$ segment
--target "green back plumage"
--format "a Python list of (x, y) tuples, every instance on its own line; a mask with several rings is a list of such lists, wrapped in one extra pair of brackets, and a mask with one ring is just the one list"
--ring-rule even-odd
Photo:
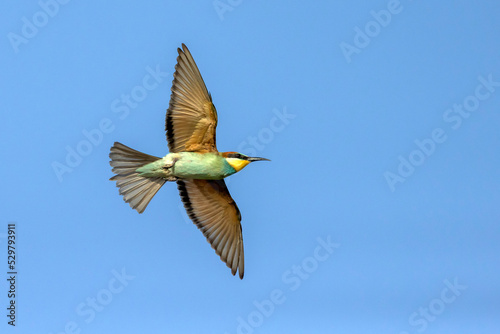
[(221, 179), (237, 172), (228, 164), (224, 158), (217, 153), (204, 153), (182, 152), (177, 155), (180, 155), (179, 159), (175, 164), (173, 174), (179, 178), (196, 179)]
[(224, 178), (237, 172), (225, 159), (217, 153), (204, 153), (182, 152), (180, 153), (171, 153), (161, 159), (141, 167), (136, 170), (141, 175), (145, 177), (176, 177), (182, 179), (201, 179), (214, 180)]

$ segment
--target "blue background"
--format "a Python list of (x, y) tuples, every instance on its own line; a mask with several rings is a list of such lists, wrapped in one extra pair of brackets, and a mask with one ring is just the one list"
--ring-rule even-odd
[[(500, 8), (497, 1), (260, 1), (156, 1), (144, 3), (69, 1), (65, 4), (44, 0), (4, 5), (0, 12), (2, 127), (0, 258), (1, 269), (0, 314), (2, 333), (467, 333), (500, 333), (499, 207), (500, 87)], [(246, 271), (243, 281), (233, 276), (184, 213), (175, 184), (165, 184), (141, 216), (124, 203), (110, 177), (109, 148), (115, 140), (152, 155), (166, 155), (164, 122), (177, 50), (185, 42), (197, 62), (219, 113), (217, 140), (219, 151), (237, 150), (273, 159), (270, 163), (255, 163), (226, 182), (243, 215)], [(7, 325), (7, 223), (16, 221), (18, 262), (16, 328)], [(453, 105), (465, 105), (472, 110), (466, 118), (453, 111)], [(318, 238), (337, 244), (330, 255)], [(128, 105), (121, 100), (125, 94), (136, 98)], [(114, 277), (123, 271), (128, 276), (121, 282)], [(487, 90), (480, 78), (494, 82)], [(442, 135), (430, 140), (435, 129)], [(161, 74), (152, 81), (151, 71)], [(84, 133), (93, 134), (93, 144)]]

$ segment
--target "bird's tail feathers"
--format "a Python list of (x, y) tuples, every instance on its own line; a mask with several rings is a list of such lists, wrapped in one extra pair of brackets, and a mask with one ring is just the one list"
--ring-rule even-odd
[(142, 153), (130, 148), (116, 141), (111, 148), (109, 156), (111, 160), (110, 164), (115, 175), (110, 180), (115, 181), (120, 193), (123, 197), (124, 201), (128, 203), (134, 209), (141, 213), (145, 210), (150, 201), (167, 180), (163, 178), (148, 177), (144, 177), (139, 174), (136, 169), (152, 162), (159, 160), (161, 158)]

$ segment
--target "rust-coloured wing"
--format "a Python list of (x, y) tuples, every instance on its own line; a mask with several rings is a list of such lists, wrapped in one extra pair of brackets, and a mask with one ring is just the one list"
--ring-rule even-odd
[(202, 232), (221, 259), (230, 268), (233, 275), (239, 270), (239, 276), (242, 280), (244, 273), (244, 253), (241, 223), (240, 225), (241, 217), (238, 207), (231, 197), (227, 188), (223, 180), (178, 180), (177, 182), (180, 195), (186, 210), (190, 218)]
[(169, 149), (170, 152), (182, 152), (186, 151), (195, 152), (217, 152), (216, 141), (217, 112), (200, 73), (194, 60), (187, 47), (182, 43), (182, 49), (178, 49), (179, 54), (175, 68), (174, 78), (171, 90), (171, 97), (166, 116), (166, 132)]

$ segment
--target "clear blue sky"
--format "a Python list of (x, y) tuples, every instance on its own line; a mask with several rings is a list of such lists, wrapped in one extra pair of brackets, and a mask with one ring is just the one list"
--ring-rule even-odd
[[(0, 328), (2, 333), (453, 333), (500, 333), (500, 210), (500, 43), (500, 8), (497, 1), (264, 1), (224, 0), (129, 3), (118, 2), (44, 0), (4, 5), (0, 13), (0, 88), (2, 99), (0, 262)], [(242, 213), (246, 269), (244, 280), (233, 277), (183, 210), (175, 184), (166, 184), (141, 216), (124, 203), (110, 177), (109, 148), (115, 140), (150, 154), (162, 156), (168, 152), (163, 125), (178, 47), (185, 42), (197, 62), (218, 111), (217, 143), (220, 151), (239, 151), (269, 158), (271, 162), (253, 164), (226, 182)], [(7, 224), (15, 221), (17, 234), (16, 328), (7, 325)]]

